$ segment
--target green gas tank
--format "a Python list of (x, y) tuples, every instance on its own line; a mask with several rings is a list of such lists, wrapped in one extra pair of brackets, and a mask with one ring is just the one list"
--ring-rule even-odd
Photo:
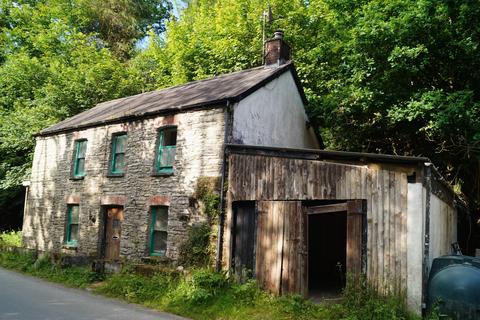
[(444, 256), (434, 259), (432, 265), (429, 277), (427, 295), (427, 309), (430, 310), (436, 306), (439, 309), (440, 313), (448, 318), (461, 320), (475, 319), (480, 320), (480, 259), (472, 257), (459, 255), (453, 255), (449, 256)]

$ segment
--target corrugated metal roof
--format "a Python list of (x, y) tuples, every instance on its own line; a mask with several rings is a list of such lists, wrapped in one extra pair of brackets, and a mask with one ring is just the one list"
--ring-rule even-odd
[(227, 144), (229, 152), (237, 153), (260, 154), (294, 158), (318, 160), (327, 159), (337, 160), (366, 161), (375, 161), (388, 163), (409, 164), (423, 164), (432, 162), (427, 157), (405, 156), (357, 152), (356, 152), (310, 149), (288, 148), (251, 145)]
[(263, 66), (219, 76), (208, 79), (190, 82), (186, 84), (118, 99), (101, 103), (90, 109), (65, 120), (41, 131), (38, 135), (46, 135), (99, 125), (175, 111), (176, 112), (191, 108), (209, 106), (223, 103), (229, 100), (239, 100), (245, 97), (269, 81), (278, 76), (287, 70), (292, 70), (303, 99), (304, 95), (291, 62), (280, 66)]

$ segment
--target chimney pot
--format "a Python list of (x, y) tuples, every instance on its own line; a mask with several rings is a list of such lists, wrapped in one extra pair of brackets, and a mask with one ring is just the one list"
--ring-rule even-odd
[(276, 30), (274, 33), (274, 38), (272, 39), (278, 39), (283, 40), (284, 32), (281, 30)]

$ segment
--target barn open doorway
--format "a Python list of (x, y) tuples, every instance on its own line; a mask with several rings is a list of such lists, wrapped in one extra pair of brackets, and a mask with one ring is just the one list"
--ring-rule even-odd
[(346, 262), (346, 243), (347, 217), (346, 212), (337, 212), (314, 215), (309, 215), (309, 240), (308, 238), (309, 247), (308, 261), (309, 267), (309, 296), (325, 298), (334, 297), (339, 295), (345, 284)]
[(366, 242), (367, 236), (366, 225), (366, 201), (358, 199), (325, 204), (308, 204), (306, 209), (308, 229), (307, 250), (308, 257), (307, 270), (309, 296), (314, 299), (331, 298), (339, 295), (345, 284), (346, 272), (357, 278), (365, 270), (366, 262)]
[(308, 222), (308, 282), (309, 296), (313, 299), (326, 299), (338, 297), (345, 285), (347, 257), (347, 218), (346, 203), (309, 207)]
[(255, 248), (256, 226), (256, 216), (255, 201), (240, 201), (238, 202), (234, 202), (233, 207), (234, 214), (233, 218), (233, 244), (232, 248), (233, 252), (232, 258), (232, 266), (239, 281), (243, 281), (253, 276), (255, 271)]

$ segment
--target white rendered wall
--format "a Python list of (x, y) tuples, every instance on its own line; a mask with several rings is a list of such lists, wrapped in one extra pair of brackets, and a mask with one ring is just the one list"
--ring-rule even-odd
[(293, 77), (290, 71), (284, 73), (279, 77), (273, 80), (244, 99), (234, 106), (233, 135), (234, 143), (253, 145), (298, 148), (318, 148), (318, 142), (312, 130), (307, 129), (306, 121), (308, 120), (305, 111), (303, 102), (299, 93)]
[(421, 183), (408, 183), (407, 208), (407, 293), (407, 303), (410, 309), (419, 314), (421, 313), (422, 287), (423, 262), (425, 219), (425, 190)]
[(457, 214), (456, 209), (450, 206), (432, 193), (430, 200), (430, 239), (429, 262), (429, 268), (430, 268), (434, 258), (445, 255), (448, 255), (452, 253), (451, 244), (457, 241)]

